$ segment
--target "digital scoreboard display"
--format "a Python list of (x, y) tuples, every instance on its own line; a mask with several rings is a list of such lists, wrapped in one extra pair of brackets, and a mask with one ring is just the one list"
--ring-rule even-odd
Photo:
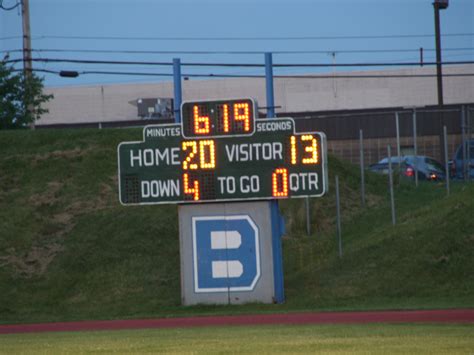
[(148, 204), (217, 202), (224, 201), (275, 199), (312, 196), (322, 196), (327, 190), (327, 152), (325, 134), (320, 132), (296, 132), (293, 118), (256, 119), (256, 107), (252, 99), (187, 102), (182, 104), (182, 123), (151, 125), (144, 127), (142, 142), (122, 142), (118, 147), (119, 189), (120, 202), (125, 205)]
[(255, 116), (256, 106), (253, 100), (248, 99), (234, 100), (206, 101), (198, 102), (184, 102), (181, 109), (182, 117), (183, 136), (186, 138), (203, 137), (217, 137), (243, 135), (252, 135), (254, 131)]

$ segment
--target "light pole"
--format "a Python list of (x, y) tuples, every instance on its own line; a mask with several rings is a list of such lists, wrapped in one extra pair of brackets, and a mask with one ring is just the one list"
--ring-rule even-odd
[(442, 162), (445, 156), (444, 149), (445, 144), (444, 143), (443, 127), (445, 126), (444, 117), (442, 110), (443, 104), (443, 94), (442, 71), (441, 46), (440, 24), (440, 20), (439, 11), (447, 8), (449, 4), (449, 0), (434, 0), (433, 5), (434, 9), (435, 29), (436, 53), (437, 82), (437, 87), (438, 105), (440, 110), (439, 115), (439, 123), (440, 121), (439, 130), (440, 159)]
[[(21, 3), (22, 24), (23, 36), (23, 68), (25, 83), (25, 91), (27, 91), (30, 84), (31, 86), (32, 70), (31, 45), (30, 23), (29, 6), (29, 0), (22, 0)], [(32, 104), (28, 104), (26, 108), (27, 112), (33, 116), (34, 116), (33, 112), (34, 108)], [(34, 117), (30, 125), (30, 129), (35, 129), (35, 123)]]
[(436, 51), (436, 55), (437, 77), (438, 103), (439, 106), (443, 106), (443, 96), (442, 73), (442, 67), (441, 50), (440, 21), (439, 10), (448, 8), (449, 0), (434, 0), (433, 5), (434, 9), (435, 23), (435, 29)]

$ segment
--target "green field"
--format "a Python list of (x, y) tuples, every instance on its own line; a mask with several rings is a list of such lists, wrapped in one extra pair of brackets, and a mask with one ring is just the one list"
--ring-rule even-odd
[[(474, 307), (474, 184), (452, 184), (452, 195), (447, 198), (443, 184), (422, 184), (417, 188), (403, 180), (396, 185), (397, 224), (394, 228), (391, 223), (386, 177), (370, 174), (366, 177), (368, 208), (360, 208), (359, 169), (329, 156), (330, 191), (325, 197), (311, 200), (312, 235), (306, 236), (304, 200), (298, 199), (279, 202), (287, 223), (287, 231), (283, 239), (286, 302), (282, 305), (210, 306), (180, 307), (179, 243), (176, 206), (123, 207), (118, 202), (116, 148), (119, 142), (141, 139), (141, 129), (76, 130), (0, 131), (0, 323), (12, 323), (90, 319), (109, 319), (204, 314), (228, 314), (258, 312), (280, 312), (312, 310), (412, 309)], [(339, 259), (335, 232), (335, 197), (333, 180), (336, 174), (340, 177), (343, 221), (343, 257)]]
[(340, 353), (405, 354), (472, 354), (474, 347), (474, 330), (473, 326), (453, 325), (378, 325), (273, 326), (243, 327), (211, 327), (176, 329), (154, 329), (146, 330), (55, 333), (0, 335), (0, 353), (14, 354), (19, 353), (55, 353), (59, 354), (76, 353), (178, 353), (199, 354), (258, 353), (262, 354), (285, 353), (327, 353), (336, 354)]

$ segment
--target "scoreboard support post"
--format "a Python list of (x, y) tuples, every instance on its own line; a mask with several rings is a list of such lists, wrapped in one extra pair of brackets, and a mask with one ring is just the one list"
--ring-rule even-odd
[(279, 207), (277, 201), (270, 201), (272, 233), (272, 250), (273, 254), (274, 284), (274, 290), (275, 292), (274, 299), (276, 303), (283, 303), (285, 299), (284, 294), (283, 260), (282, 245), (282, 237), (285, 232), (285, 222), (284, 217), (280, 214)]
[[(274, 88), (273, 81), (273, 61), (271, 52), (265, 52), (265, 66), (266, 88), (267, 116), (268, 119), (273, 119), (275, 115)], [(275, 288), (277, 294), (277, 290), (281, 290), (281, 293), (275, 295), (276, 301), (278, 304), (284, 301), (283, 286), (283, 269), (282, 260), (281, 237), (272, 239), (274, 243), (273, 247), (273, 251), (276, 256), (274, 259), (275, 277), (275, 284), (279, 284)], [(283, 217), (278, 218), (280, 215), (278, 201), (274, 200), (270, 202), (270, 206), (272, 213), (272, 228), (275, 232), (280, 234), (280, 236), (284, 234), (284, 221)]]
[(181, 115), (180, 110), (182, 99), (181, 75), (181, 63), (179, 58), (173, 58), (173, 67), (174, 89), (174, 105), (173, 109), (174, 109), (175, 122), (180, 124), (181, 120)]
[(272, 53), (268, 52), (265, 55), (265, 61), (266, 83), (267, 118), (275, 118), (274, 90), (273, 81), (273, 70), (272, 57)]

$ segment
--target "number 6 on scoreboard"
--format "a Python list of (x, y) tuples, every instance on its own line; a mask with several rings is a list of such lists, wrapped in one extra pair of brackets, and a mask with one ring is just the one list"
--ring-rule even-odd
[(194, 128), (194, 133), (199, 134), (209, 134), (210, 132), (210, 120), (209, 116), (201, 116), (199, 110), (199, 106), (194, 104), (193, 108)]

